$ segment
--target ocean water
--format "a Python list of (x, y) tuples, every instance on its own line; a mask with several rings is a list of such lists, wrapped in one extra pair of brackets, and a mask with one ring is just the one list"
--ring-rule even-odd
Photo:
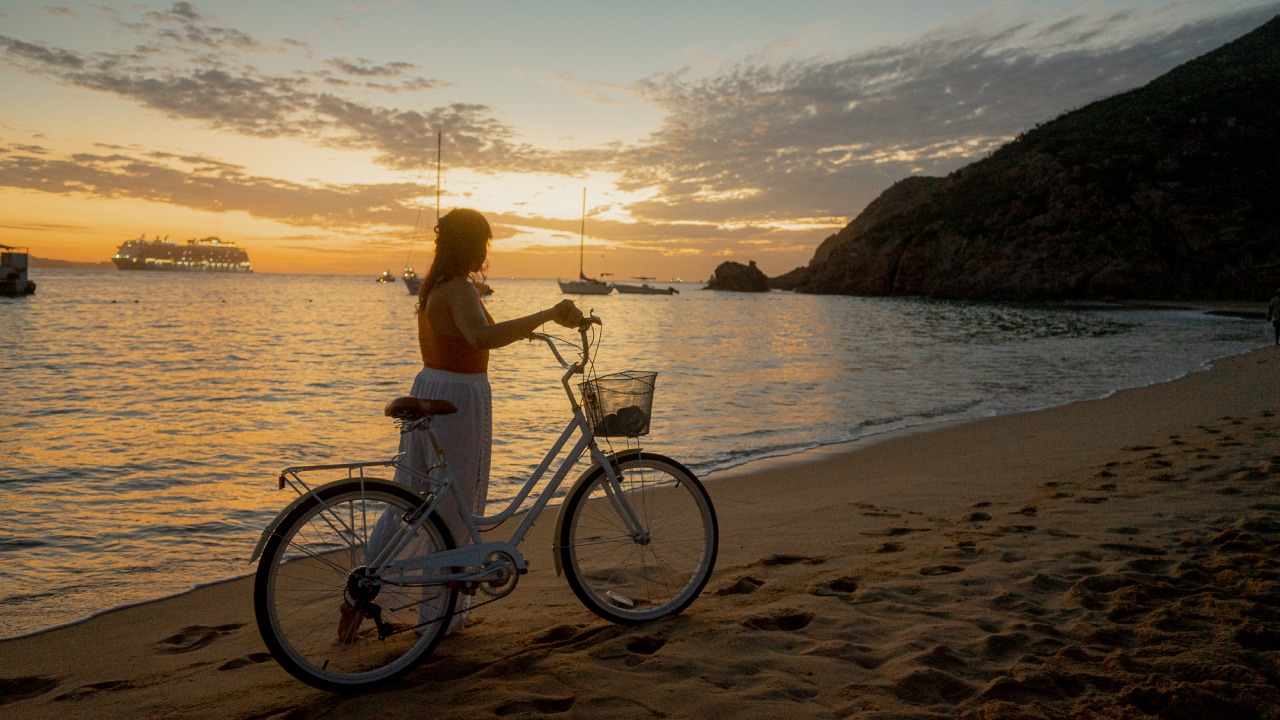
[[(37, 295), (0, 301), (0, 551), (0, 637), (27, 634), (118, 606), (182, 592), (191, 587), (253, 572), (249, 557), (262, 528), (293, 496), (275, 485), (285, 466), (387, 458), (396, 450), (397, 432), (380, 411), (386, 400), (406, 392), (419, 366), (411, 298), (401, 284), (385, 285), (363, 277), (268, 275), (229, 276), (47, 270), (34, 273)], [(581, 298), (604, 322), (596, 371), (657, 370), (653, 428), (643, 446), (673, 456), (713, 482), (722, 471), (759, 458), (787, 455), (910, 426), (1008, 413), (1104, 396), (1118, 389), (1169, 380), (1204, 368), (1209, 361), (1271, 342), (1265, 323), (1184, 311), (713, 292), (685, 282), (679, 295)], [(492, 353), (490, 374), (495, 393), (495, 443), (490, 499), (510, 499), (563, 425), (567, 410), (558, 367), (543, 346), (522, 342)], [(490, 312), (500, 320), (549, 306), (562, 298), (554, 281), (491, 279)]]

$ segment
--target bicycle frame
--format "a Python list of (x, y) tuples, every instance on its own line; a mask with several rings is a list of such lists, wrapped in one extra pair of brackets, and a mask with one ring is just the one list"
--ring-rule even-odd
[[(367, 468), (389, 467), (404, 471), (424, 481), (431, 491), (424, 495), (425, 503), (405, 518), (408, 523), (366, 565), (377, 576), (393, 575), (401, 585), (481, 582), (490, 574), (489, 558), (496, 553), (509, 556), (520, 574), (527, 572), (527, 562), (518, 548), (578, 460), (588, 451), (594, 462), (603, 468), (608, 479), (604, 492), (634, 538), (643, 538), (647, 533), (623, 493), (615, 465), (599, 447), (596, 438), (569, 380), (583, 373), (590, 359), (589, 325), (599, 320), (591, 316), (579, 329), (582, 340), (582, 359), (573, 363), (566, 362), (550, 336), (535, 333), (530, 339), (544, 341), (566, 371), (560, 380), (572, 407), (572, 416), (559, 436), (507, 507), (495, 515), (477, 516), (470, 511), (461, 489), (449, 471), (444, 453), (431, 427), (431, 417), (410, 424), (403, 432), (424, 431), (441, 461), (423, 473), (402, 465), (403, 454), (381, 461), (291, 467), (281, 472), (279, 480), (281, 489), (288, 483), (300, 495), (264, 530), (252, 557), (256, 560), (283, 518), (309, 496), (319, 497), (322, 487), (310, 488), (299, 475), (309, 471), (347, 469), (348, 479), (363, 478)], [(462, 547), (391, 562), (438, 507), (448, 493), (455, 499), (470, 543)], [(524, 509), (526, 515), (507, 540), (481, 542), (480, 531), (501, 524)], [(537, 499), (526, 508), (525, 502), (576, 433), (578, 438), (561, 462)], [(476, 568), (459, 572), (426, 574), (435, 568)], [(441, 468), (445, 478), (437, 482), (430, 475)]]

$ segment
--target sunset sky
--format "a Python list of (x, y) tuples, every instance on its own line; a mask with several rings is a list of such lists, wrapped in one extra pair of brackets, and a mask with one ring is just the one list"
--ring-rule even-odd
[(2, 0), (0, 18), (0, 243), (27, 247), (40, 258), (105, 262), (121, 242), (144, 234), (177, 240), (216, 235), (247, 248), (258, 272), (369, 273), (427, 264), (435, 216), (437, 132), (443, 144), (442, 208), (475, 207), (496, 227), (489, 276), (569, 277), (575, 274), (584, 187), (587, 195), (587, 273), (705, 280), (722, 260), (755, 261), (771, 276), (807, 263), (817, 245), (896, 180), (915, 174), (941, 175), (982, 157), (1020, 132), (1099, 98), (1132, 89), (1257, 27), (1280, 12), (1280, 3), (1251, 0), (917, 0), (630, 2), (351, 1), (41, 2)]

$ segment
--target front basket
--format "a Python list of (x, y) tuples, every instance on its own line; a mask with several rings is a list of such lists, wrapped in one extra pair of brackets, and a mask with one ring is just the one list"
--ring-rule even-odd
[(587, 380), (582, 385), (584, 411), (595, 435), (601, 437), (638, 437), (649, 433), (656, 372), (624, 371)]

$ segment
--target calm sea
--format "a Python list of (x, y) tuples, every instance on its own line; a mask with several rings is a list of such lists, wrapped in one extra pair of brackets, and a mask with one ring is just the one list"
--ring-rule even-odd
[[(260, 530), (292, 496), (275, 488), (278, 471), (289, 465), (384, 458), (395, 452), (397, 433), (380, 412), (385, 401), (406, 391), (419, 365), (410, 297), (402, 284), (382, 285), (370, 278), (255, 274), (242, 276), (44, 270), (32, 274), (40, 288), (35, 296), (0, 300), (0, 495), (0, 637), (27, 634), (116, 606), (151, 599), (253, 571), (248, 559)], [(1265, 323), (1190, 312), (711, 292), (686, 282), (678, 295), (581, 298), (605, 320), (597, 369), (602, 373), (631, 369), (659, 371), (652, 433), (644, 445), (678, 458), (704, 477), (762, 457), (786, 455), (914, 425), (1007, 413), (1071, 402), (1177, 377), (1271, 341)], [(567, 406), (558, 382), (561, 373), (543, 346), (522, 342), (493, 354), (490, 373), (495, 390), (495, 453), (490, 498), (508, 499), (563, 423)], [(499, 320), (549, 306), (562, 298), (553, 280), (493, 280), (489, 309)]]

